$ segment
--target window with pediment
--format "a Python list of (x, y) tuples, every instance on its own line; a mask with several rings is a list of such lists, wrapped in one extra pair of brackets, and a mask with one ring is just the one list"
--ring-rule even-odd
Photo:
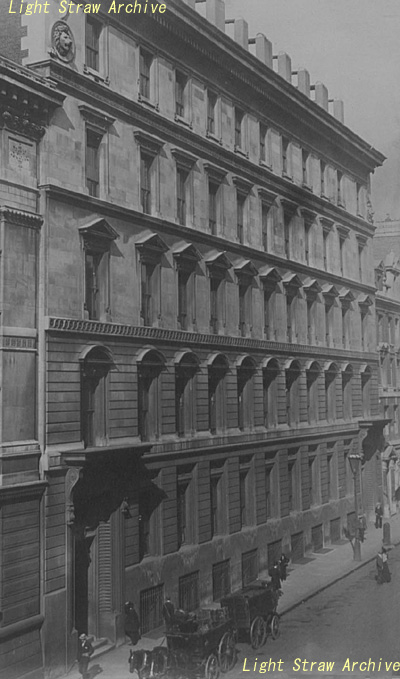
[(140, 273), (140, 313), (142, 324), (146, 326), (157, 326), (161, 318), (161, 278), (162, 258), (168, 247), (158, 234), (152, 233), (145, 236), (136, 242), (136, 248), (139, 254), (139, 260), (138, 264)]
[(225, 254), (220, 252), (207, 259), (206, 262), (209, 275), (210, 293), (210, 331), (214, 334), (222, 334), (225, 330), (226, 299), (225, 294), (225, 288), (227, 271), (231, 268), (232, 264)]
[(103, 219), (96, 219), (78, 229), (82, 239), (84, 255), (84, 279), (85, 283), (84, 314), (88, 319), (105, 321), (111, 319), (110, 296), (110, 255), (113, 241), (118, 238), (117, 232)]

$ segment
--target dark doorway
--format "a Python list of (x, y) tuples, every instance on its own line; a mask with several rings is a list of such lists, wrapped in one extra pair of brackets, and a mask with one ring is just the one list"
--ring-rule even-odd
[(314, 552), (318, 552), (319, 550), (323, 549), (323, 529), (322, 524), (319, 524), (319, 525), (312, 527), (312, 544), (313, 550)]
[(302, 559), (304, 555), (304, 545), (303, 532), (299, 532), (291, 536), (291, 558), (293, 562), (298, 561)]
[(88, 538), (84, 537), (79, 537), (75, 539), (75, 561), (74, 576), (75, 586), (74, 590), (75, 596), (75, 628), (78, 632), (78, 634), (89, 633), (89, 603), (89, 570), (91, 562), (90, 550), (93, 536)]

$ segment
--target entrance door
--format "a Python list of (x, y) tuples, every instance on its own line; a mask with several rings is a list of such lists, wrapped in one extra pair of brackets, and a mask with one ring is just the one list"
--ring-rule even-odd
[(297, 561), (302, 559), (304, 555), (304, 545), (303, 532), (299, 532), (291, 536), (291, 557), (293, 562)]
[(319, 525), (312, 527), (311, 535), (313, 548), (313, 551), (316, 552), (322, 549), (323, 547), (323, 528), (322, 524), (319, 524)]

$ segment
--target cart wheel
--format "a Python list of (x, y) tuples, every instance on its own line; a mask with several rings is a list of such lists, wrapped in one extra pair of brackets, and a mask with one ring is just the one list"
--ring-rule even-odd
[(256, 650), (262, 646), (265, 643), (267, 634), (266, 624), (264, 620), (261, 616), (256, 616), (252, 622), (250, 630), (250, 639), (252, 648)]
[(232, 632), (226, 632), (222, 637), (219, 644), (218, 649), (218, 656), (219, 666), (222, 673), (226, 673), (234, 666), (236, 659), (235, 637)]
[(270, 631), (271, 635), (274, 640), (278, 638), (280, 634), (280, 621), (279, 617), (275, 612), (272, 616), (270, 623)]
[(207, 659), (205, 666), (205, 679), (218, 679), (220, 673), (219, 669), (219, 665), (217, 656), (212, 652)]

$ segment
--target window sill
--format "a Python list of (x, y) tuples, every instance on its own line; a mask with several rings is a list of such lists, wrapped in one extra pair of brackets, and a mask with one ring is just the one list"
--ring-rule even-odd
[(222, 137), (219, 137), (212, 133), (208, 131), (206, 131), (206, 137), (211, 140), (220, 145), (222, 145)]
[(110, 83), (109, 76), (103, 76), (97, 71), (89, 67), (85, 64), (84, 63), (83, 71), (84, 75), (85, 75), (89, 76), (95, 80), (95, 82), (99, 82), (105, 85), (109, 85)]
[(292, 176), (291, 176), (286, 172), (282, 172), (282, 177), (287, 180), (293, 183), (293, 181), (294, 181)]
[(189, 120), (184, 117), (179, 115), (175, 113), (174, 118), (175, 122), (176, 122), (191, 129), (193, 128), (193, 126), (192, 121)]
[(259, 163), (260, 166), (271, 171), (272, 171), (272, 164), (271, 164), (260, 158)]
[(239, 146), (235, 144), (234, 147), (234, 152), (248, 159), (250, 154)]
[(159, 111), (159, 104), (151, 101), (139, 93), (138, 96), (138, 100), (141, 104), (154, 110)]
[(304, 182), (302, 184), (302, 188), (307, 191), (313, 193), (313, 189), (312, 188), (308, 183)]

